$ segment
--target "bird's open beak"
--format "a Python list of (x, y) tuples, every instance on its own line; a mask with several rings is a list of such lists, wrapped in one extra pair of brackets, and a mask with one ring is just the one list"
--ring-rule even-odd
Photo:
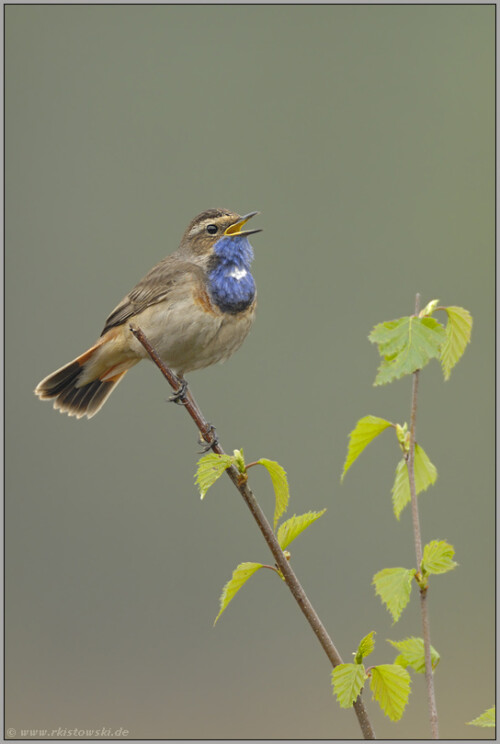
[(235, 236), (246, 235), (246, 236), (262, 231), (262, 229), (244, 230), (241, 229), (246, 223), (248, 220), (259, 213), (258, 211), (254, 211), (245, 215), (239, 219), (240, 220), (227, 228), (224, 234), (230, 236)]

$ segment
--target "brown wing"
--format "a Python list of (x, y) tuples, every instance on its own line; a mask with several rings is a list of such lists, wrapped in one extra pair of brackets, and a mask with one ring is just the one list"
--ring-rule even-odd
[(195, 286), (202, 286), (204, 279), (204, 271), (197, 265), (180, 259), (173, 255), (165, 258), (152, 269), (121, 301), (108, 317), (101, 335), (105, 334), (110, 328), (121, 325), (128, 319), (141, 312), (149, 306), (165, 300), (176, 286), (181, 282), (191, 283)]

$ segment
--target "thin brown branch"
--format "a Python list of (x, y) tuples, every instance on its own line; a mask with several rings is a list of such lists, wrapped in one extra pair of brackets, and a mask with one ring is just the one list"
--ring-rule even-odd
[[(226, 472), (242, 496), (254, 518), (293, 596), (334, 668), (343, 661), (333, 642), (307, 596), (290, 564), (281, 548), (265, 515), (250, 489), (246, 480), (241, 479), (241, 475), (235, 466), (231, 466)], [(195, 423), (201, 435), (214, 452), (218, 454), (226, 454), (214, 436), (214, 431), (203, 415), (191, 393), (188, 389), (181, 400), (186, 410)], [(179, 388), (179, 381), (175, 374), (164, 364), (140, 328), (130, 327), (132, 333), (143, 346), (153, 361), (176, 392)], [(364, 739), (375, 739), (375, 735), (360, 694), (353, 705)]]
[[(422, 554), (422, 543), (415, 478), (415, 442), (419, 377), (419, 370), (413, 373), (409, 450), (407, 460), (407, 465), (410, 487), (412, 518), (417, 568), (417, 572), (421, 572)], [(420, 587), (420, 599), (425, 659), (425, 673), (432, 738), (439, 739), (438, 720), (431, 656), (431, 645), (429, 615), (427, 600), (427, 587)], [(415, 306), (415, 315), (418, 315), (420, 304), (420, 296), (417, 292)]]

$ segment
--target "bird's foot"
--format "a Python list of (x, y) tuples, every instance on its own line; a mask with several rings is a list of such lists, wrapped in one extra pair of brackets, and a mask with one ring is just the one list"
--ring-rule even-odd
[(187, 388), (188, 390), (188, 384), (186, 380), (182, 377), (178, 379), (180, 386), (178, 390), (171, 395), (168, 399), (169, 402), (173, 402), (180, 405), (186, 405), (186, 399), (185, 399)]
[[(204, 433), (200, 432), (199, 444), (205, 445), (199, 452), (199, 454), (204, 454), (206, 453), (219, 443), (215, 427), (211, 424), (208, 423), (207, 429)], [(205, 437), (211, 435), (211, 441), (206, 443)]]

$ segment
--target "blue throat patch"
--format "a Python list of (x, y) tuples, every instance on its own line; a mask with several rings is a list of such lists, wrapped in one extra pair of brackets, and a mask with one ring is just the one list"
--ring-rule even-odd
[(255, 283), (250, 271), (250, 266), (254, 256), (252, 248), (246, 236), (233, 236), (227, 235), (218, 240), (214, 247), (213, 259), (215, 267), (208, 272), (209, 289), (211, 297), (215, 303), (223, 312), (236, 313), (243, 311), (253, 302), (255, 295)]

